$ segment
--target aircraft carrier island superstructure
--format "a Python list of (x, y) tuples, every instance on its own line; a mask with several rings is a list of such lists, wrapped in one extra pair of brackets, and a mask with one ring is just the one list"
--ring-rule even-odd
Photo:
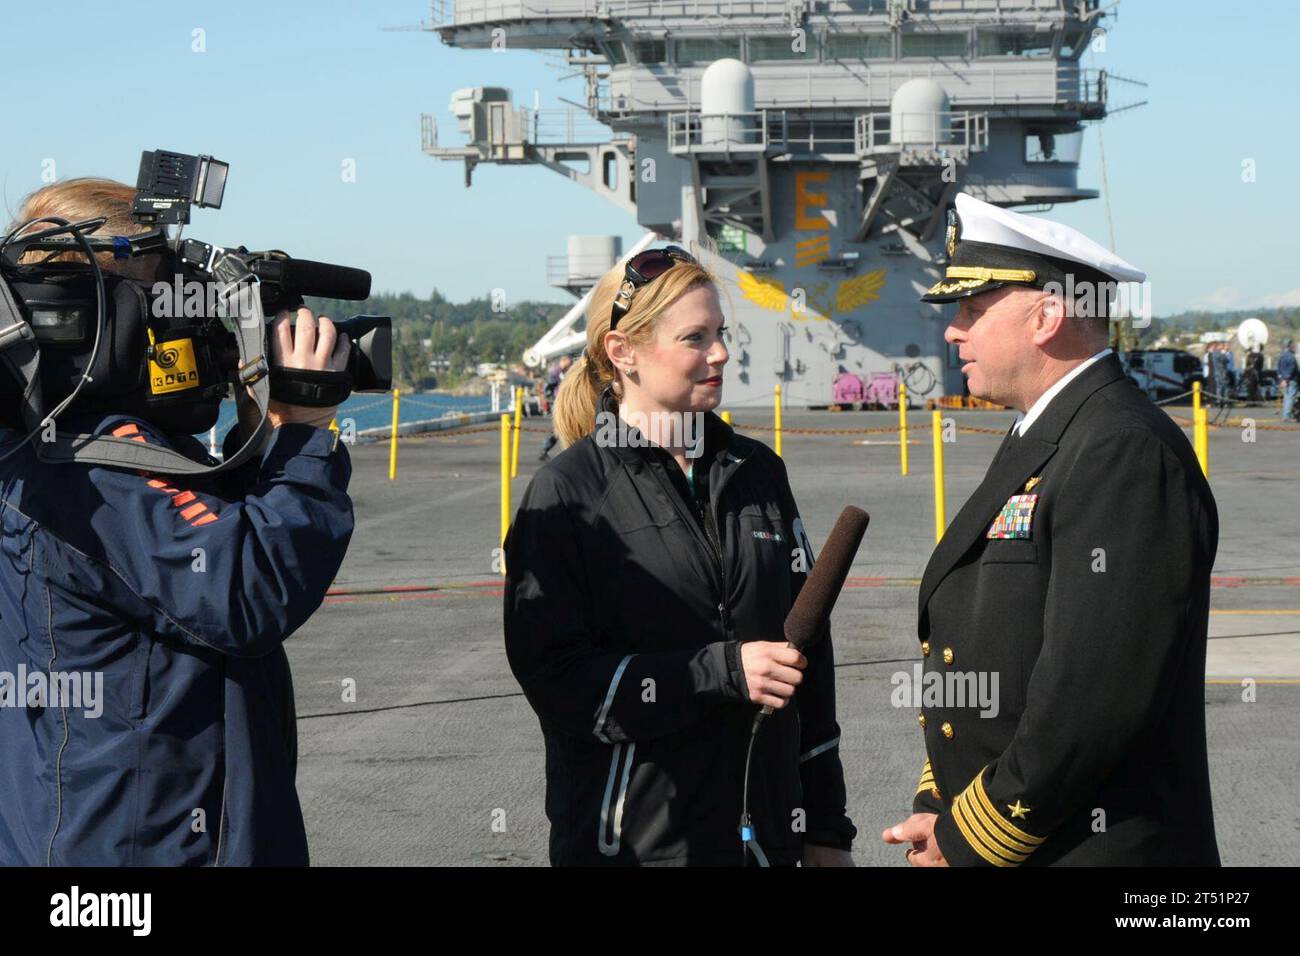
[[(731, 337), (724, 405), (736, 408), (770, 403), (778, 382), (788, 404), (806, 407), (893, 394), (892, 382), (904, 380), (914, 401), (963, 391), (958, 365), (943, 338), (946, 310), (918, 302), (919, 293), (942, 277), (947, 209), (958, 189), (998, 205), (1039, 208), (1098, 196), (1076, 183), (1085, 123), (1106, 116), (1107, 75), (1079, 66), (1087, 47), (1104, 48), (1103, 10), (1097, 0), (448, 0), (434, 3), (433, 29), (445, 43), (466, 49), (551, 50), (585, 79), (585, 101), (566, 111), (518, 106), (505, 88), (484, 87), (454, 91), (451, 106), (467, 143), (441, 146), (433, 116), (423, 117), (424, 152), (465, 163), (467, 185), (477, 164), (540, 163), (586, 187), (633, 215), (651, 242), (655, 234), (701, 249), (723, 282)], [(568, 257), (550, 263), (551, 283), (582, 297), (623, 252), (616, 236), (571, 236)], [(524, 357), (533, 366), (583, 346), (581, 302)]]

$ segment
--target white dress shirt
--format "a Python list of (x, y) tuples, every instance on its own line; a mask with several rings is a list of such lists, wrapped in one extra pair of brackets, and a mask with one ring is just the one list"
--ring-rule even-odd
[(1013, 424), (1012, 431), (1022, 437), (1044, 411), (1052, 399), (1074, 379), (1089, 367), (1112, 352), (1111, 348), (1107, 347), (1079, 364), (1064, 375), (1042, 394), (1026, 413), (1022, 413)]

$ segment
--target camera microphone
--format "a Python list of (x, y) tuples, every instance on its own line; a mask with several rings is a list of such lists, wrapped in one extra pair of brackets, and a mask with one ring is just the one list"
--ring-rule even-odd
[(371, 275), (366, 270), (296, 258), (269, 258), (255, 260), (251, 265), (251, 271), (263, 281), (279, 283), (281, 287), (293, 290), (297, 295), (360, 301), (368, 298), (371, 290)]

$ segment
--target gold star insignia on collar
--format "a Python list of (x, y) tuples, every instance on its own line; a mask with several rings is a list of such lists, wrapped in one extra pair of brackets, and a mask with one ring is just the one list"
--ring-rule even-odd
[(1014, 805), (1006, 805), (1013, 819), (1024, 819), (1032, 808), (1024, 807), (1018, 799)]
[(1029, 479), (1024, 486), (1024, 492), (1029, 492), (1042, 481), (1042, 476), (1036, 476)]

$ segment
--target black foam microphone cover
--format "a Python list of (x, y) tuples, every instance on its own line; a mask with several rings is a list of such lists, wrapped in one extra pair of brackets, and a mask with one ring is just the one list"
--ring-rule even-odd
[(849, 506), (842, 511), (785, 621), (784, 632), (787, 642), (803, 652), (821, 637), (869, 523), (869, 515), (860, 508)]
[(302, 259), (290, 258), (280, 261), (283, 284), (302, 296), (313, 296), (349, 300), (365, 300), (370, 296), (371, 274), (365, 270)]

